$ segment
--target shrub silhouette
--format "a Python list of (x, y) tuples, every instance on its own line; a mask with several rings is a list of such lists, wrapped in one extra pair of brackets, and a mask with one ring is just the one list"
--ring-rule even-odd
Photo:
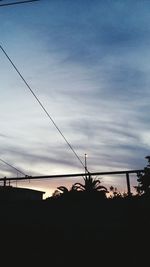
[(98, 179), (93, 178), (89, 173), (84, 179), (84, 183), (74, 183), (70, 189), (66, 188), (68, 187), (62, 186), (57, 187), (57, 190), (55, 190), (52, 196), (52, 198), (63, 198), (81, 199), (87, 197), (90, 201), (90, 198), (96, 197), (101, 198), (106, 198), (106, 193), (108, 193), (107, 188), (104, 186), (100, 185), (101, 183), (102, 182)]
[(111, 197), (109, 198), (115, 198), (122, 197), (122, 194), (118, 191), (117, 187), (110, 186), (112, 187), (109, 188), (111, 193), (113, 194), (109, 196)]
[(145, 167), (143, 172), (139, 173), (137, 173), (137, 178), (138, 176), (137, 182), (138, 180), (138, 186), (135, 186), (135, 190), (136, 189), (138, 194), (140, 195), (144, 194), (145, 195), (150, 195), (150, 156), (148, 156), (144, 157), (148, 160), (148, 163), (146, 167)]
[[(117, 199), (130, 197), (127, 195), (129, 194), (125, 192), (121, 193), (122, 192), (118, 191), (117, 187), (110, 186), (109, 190), (110, 188), (110, 192), (111, 194), (109, 198), (112, 199)], [(132, 195), (131, 193), (130, 198)]]
[(63, 186), (61, 186), (57, 187), (57, 188), (52, 195), (52, 198), (69, 198), (73, 196), (74, 196), (77, 191), (75, 187), (74, 186), (73, 184), (72, 186), (69, 190), (67, 187)]

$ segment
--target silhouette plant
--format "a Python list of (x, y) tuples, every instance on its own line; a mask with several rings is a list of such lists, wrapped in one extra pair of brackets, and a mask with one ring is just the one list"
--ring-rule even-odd
[(121, 193), (118, 191), (117, 187), (110, 186), (112, 187), (109, 188), (111, 193), (113, 194), (109, 196), (111, 197), (109, 198), (115, 198), (122, 197)]
[(88, 174), (84, 179), (83, 177), (84, 181), (84, 184), (80, 183), (75, 183), (73, 186), (74, 190), (79, 191), (83, 191), (87, 193), (92, 193), (101, 192), (105, 197), (107, 192), (108, 194), (107, 188), (101, 185), (100, 186), (101, 182), (99, 179), (97, 179), (90, 176), (92, 175)]
[(144, 157), (148, 160), (148, 163), (146, 167), (145, 167), (143, 172), (139, 173), (137, 173), (137, 178), (138, 176), (137, 182), (138, 180), (138, 186), (135, 186), (135, 190), (136, 189), (138, 194), (141, 195), (143, 194), (150, 195), (150, 156), (149, 156)]
[(89, 196), (89, 192), (90, 194), (90, 196), (100, 196), (104, 198), (106, 197), (106, 193), (108, 193), (107, 188), (104, 186), (100, 185), (101, 183), (102, 182), (98, 179), (91, 177), (91, 176), (89, 173), (84, 179), (84, 184), (80, 183), (74, 183), (70, 189), (66, 188), (68, 187), (62, 186), (57, 187), (57, 190), (55, 190), (52, 196), (52, 198), (57, 198), (61, 197), (67, 199), (81, 199), (83, 195), (82, 193), (84, 193)]
[(118, 191), (117, 187), (110, 186), (112, 187), (108, 188), (110, 189), (110, 193), (111, 193), (109, 198), (114, 199), (123, 198), (127, 198), (128, 197), (128, 193), (124, 192), (120, 193), (122, 192)]
[(70, 189), (66, 188), (68, 187), (62, 186), (57, 187), (57, 188), (54, 192), (52, 196), (53, 198), (64, 197), (68, 197), (69, 196), (77, 190), (74, 188), (74, 184)]
[(69, 193), (69, 189), (67, 187), (63, 186), (60, 186), (56, 188), (59, 190), (60, 194), (64, 193), (62, 194), (68, 194)]

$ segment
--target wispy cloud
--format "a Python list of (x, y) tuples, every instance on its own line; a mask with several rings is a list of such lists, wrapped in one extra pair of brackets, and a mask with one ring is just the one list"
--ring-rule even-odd
[[(150, 147), (149, 106), (150, 69), (149, 65), (150, 55), (149, 48), (150, 38), (149, 11), (150, 5), (149, 1), (96, 1), (80, 1), (41, 1), (34, 7), (23, 9), (19, 7), (15, 10), (5, 10), (1, 18), (1, 38), (8, 52), (66, 137), (83, 161), (85, 152), (89, 155), (88, 160), (89, 170), (102, 170), (142, 168), (145, 164), (144, 158), (149, 152)], [(1, 132), (0, 136), (1, 154), (6, 159), (32, 174), (37, 173), (41, 174), (63, 172), (80, 172), (82, 168), (55, 128), (46, 117), (17, 75), (8, 63), (5, 57), (1, 54), (0, 64), (1, 68), (0, 78), (1, 82), (1, 98), (2, 102), (0, 107), (1, 121)], [(9, 175), (14, 174), (9, 171)]]

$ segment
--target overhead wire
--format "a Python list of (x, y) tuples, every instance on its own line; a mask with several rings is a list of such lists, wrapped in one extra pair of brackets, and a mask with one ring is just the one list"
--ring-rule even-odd
[(0, 48), (6, 57), (20, 77), (30, 92), (34, 97), (45, 113), (50, 120), (53, 124), (66, 143), (71, 150), (82, 166), (84, 169), (85, 167), (85, 165), (84, 164), (72, 146), (68, 141), (62, 132), (57, 125), (52, 117), (46, 109), (35, 93), (31, 87), (25, 79), (15, 64), (10, 57), (6, 51), (2, 46), (1, 44), (0, 47)]
[[(0, 2), (0, 7), (8, 6), (13, 5), (22, 4), (34, 2), (41, 1), (39, 0), (28, 0), (24, 1), (20, 1), (16, 2), (6, 3), (3, 2), (2, 5)], [(29, 175), (27, 175), (23, 172), (17, 168), (13, 166), (9, 163), (1, 159), (0, 160), (0, 161), (7, 165), (8, 166), (12, 168), (23, 175), (27, 177)], [(0, 0), (1, 3), (3, 0)]]
[(9, 163), (5, 161), (0, 158), (0, 161), (4, 163), (8, 166), (12, 168), (18, 172), (25, 176), (27, 176), (24, 172), (15, 167)]
[[(26, 0), (28, 1), (23, 1), (8, 3), (4, 3), (0, 4), (0, 7), (8, 6), (13, 5), (22, 4), (34, 2), (39, 1), (41, 0)], [(2, 1), (3, 0), (1, 0), (1, 1)]]

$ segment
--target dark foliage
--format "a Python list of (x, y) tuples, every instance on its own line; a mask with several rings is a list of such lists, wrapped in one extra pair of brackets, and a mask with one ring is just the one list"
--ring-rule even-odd
[(114, 266), (138, 266), (136, 265), (146, 266), (149, 256), (147, 243), (150, 237), (149, 230), (150, 221), (149, 200), (138, 195), (134, 196), (121, 195), (116, 188), (110, 187), (113, 194), (113, 198), (106, 198), (107, 189), (100, 184), (101, 183), (89, 176), (85, 179), (83, 184), (77, 183), (73, 185), (70, 189), (62, 186), (58, 187), (53, 196), (42, 201), (0, 202), (1, 250), (1, 254), (3, 258), (5, 257), (5, 265), (7, 265), (7, 259), (11, 259), (11, 265), (15, 264), (20, 257), (19, 263), (23, 261), (27, 265), (33, 264), (34, 267), (37, 264), (45, 265), (48, 261), (50, 266)]
[[(125, 264), (125, 266), (136, 266), (141, 262), (141, 266), (145, 266), (148, 255), (146, 251), (148, 247), (146, 243), (149, 239), (149, 227), (150, 221), (149, 208), (149, 204), (147, 200), (140, 197), (106, 199), (103, 201), (98, 201), (95, 199), (85, 201), (81, 199), (78, 201), (75, 199), (65, 199), (61, 198), (52, 198), (47, 200), (36, 202), (4, 203), (0, 203), (1, 219), (0, 223), (1, 227), (1, 245), (2, 243), (1, 253), (4, 258), (4, 252), (8, 253), (9, 257), (5, 256), (5, 263), (10, 258), (12, 262), (16, 263), (20, 255), (27, 265), (32, 262), (33, 266), (41, 261), (42, 266), (47, 263), (45, 261), (49, 260), (52, 266), (61, 266), (65, 264), (65, 266), (86, 266), (89, 264), (92, 266), (108, 266), (112, 265), (119, 266)], [(137, 254), (140, 248), (140, 256)], [(141, 228), (142, 232), (138, 233)], [(10, 257), (10, 252), (13, 255)]]
[(106, 199), (106, 193), (108, 193), (108, 192), (107, 188), (101, 185), (100, 186), (101, 182), (99, 179), (94, 179), (91, 175), (87, 175), (84, 179), (84, 183), (77, 183), (73, 184), (71, 188), (69, 189), (63, 186), (61, 186), (57, 187), (57, 190), (53, 193), (52, 198), (57, 199), (55, 198), (81, 200), (91, 201), (95, 199), (99, 200), (103, 200)]
[(136, 189), (138, 194), (140, 195), (144, 194), (146, 196), (150, 196), (150, 156), (147, 156), (146, 158), (148, 161), (148, 163), (146, 167), (145, 167), (143, 172), (141, 173), (139, 173), (137, 174), (138, 178), (137, 180), (139, 184), (137, 185), (139, 186), (135, 186)]

